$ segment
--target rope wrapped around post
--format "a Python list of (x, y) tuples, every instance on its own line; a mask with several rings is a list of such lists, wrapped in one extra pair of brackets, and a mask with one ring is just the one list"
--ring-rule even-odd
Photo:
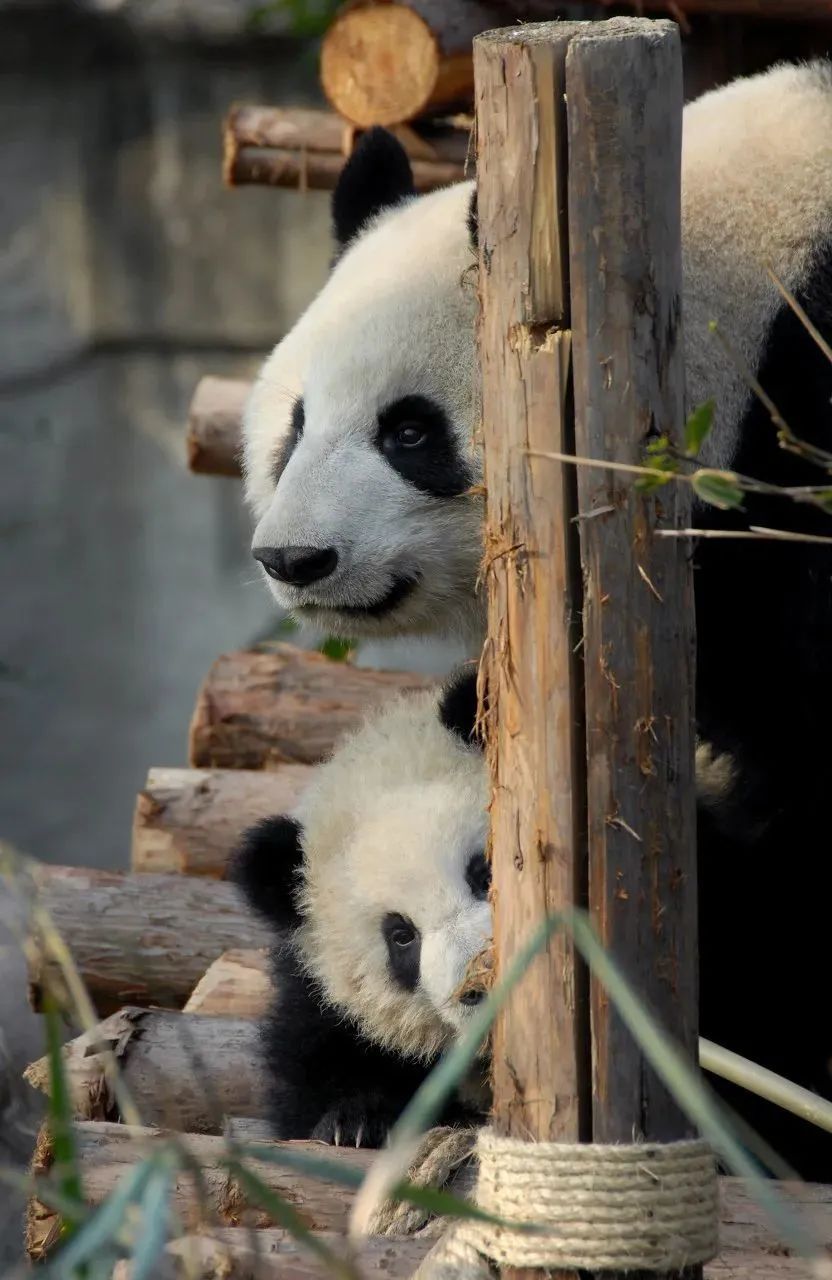
[(572, 1144), (527, 1142), (498, 1135), (486, 1128), (477, 1136), (479, 1171), (475, 1201), (479, 1208), (518, 1227), (466, 1220), (450, 1228), (419, 1266), (415, 1280), (486, 1280), (492, 1266), (603, 1271), (642, 1270), (667, 1273), (710, 1260), (718, 1252), (718, 1186), (715, 1157), (709, 1145), (702, 1140), (632, 1144)]

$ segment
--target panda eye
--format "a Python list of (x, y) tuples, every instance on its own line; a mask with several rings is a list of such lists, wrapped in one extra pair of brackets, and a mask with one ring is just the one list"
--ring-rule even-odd
[(479, 900), (485, 900), (488, 895), (491, 883), (491, 866), (483, 851), (479, 851), (470, 858), (466, 867), (465, 876), (466, 882), (473, 896)]
[(416, 422), (408, 422), (397, 428), (391, 435), (396, 446), (406, 449), (414, 449), (425, 443), (428, 435), (427, 431)]
[(402, 949), (412, 946), (419, 936), (416, 927), (405, 917), (397, 913), (389, 913), (382, 922), (382, 931), (389, 946)]

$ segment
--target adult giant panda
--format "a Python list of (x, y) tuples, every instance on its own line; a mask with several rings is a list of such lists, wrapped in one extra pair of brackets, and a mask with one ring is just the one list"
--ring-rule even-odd
[[(255, 910), (279, 932), (272, 963), (276, 996), (263, 1030), (270, 1120), (278, 1138), (312, 1138), (345, 1145), (381, 1146), (391, 1125), (445, 1047), (464, 1028), (482, 992), (462, 984), (470, 964), (490, 940), (489, 867), (486, 857), (488, 783), (482, 753), (472, 735), (476, 694), (473, 676), (464, 676), (444, 690), (397, 699), (368, 719), (318, 771), (293, 817), (268, 818), (247, 832), (229, 870)], [(489, 1103), (484, 1068), (480, 1063), (444, 1117), (447, 1121), (479, 1117)]]
[[(245, 438), (246, 489), (257, 520), (253, 548), (278, 603), (332, 632), (376, 636), (460, 631), (474, 652), (482, 637), (483, 613), (475, 589), (481, 547), (480, 462), (474, 446), (476, 293), (472, 183), (415, 198), (406, 157), (390, 134), (371, 130), (345, 167), (332, 205), (340, 256), (323, 291), (264, 365), (249, 406)], [(737, 762), (734, 804), (700, 816), (701, 994), (704, 1034), (828, 1095), (832, 1046), (823, 992), (832, 883), (827, 792), (830, 782), (827, 727), (832, 721), (832, 551), (824, 544), (710, 540), (696, 547), (697, 718), (700, 735)], [(682, 190), (685, 348), (689, 404), (714, 398), (717, 417), (702, 460), (782, 485), (818, 484), (825, 473), (781, 446), (766, 412), (707, 325), (714, 318), (794, 432), (832, 451), (832, 365), (765, 273), (768, 263), (828, 341), (832, 341), (832, 74), (827, 63), (775, 69), (706, 95), (685, 109)], [(821, 509), (761, 494), (749, 496), (742, 512), (700, 508), (696, 523), (718, 530), (763, 525), (828, 537), (832, 521)], [(776, 1140), (778, 1121), (761, 1126)]]
[[(252, 551), (278, 604), (329, 633), (370, 637), (456, 634), (474, 655), (483, 637), (484, 611), (476, 586), (481, 552), (481, 461), (473, 442), (477, 410), (475, 363), (476, 281), (474, 183), (464, 183), (417, 198), (406, 154), (390, 133), (371, 129), (346, 165), (332, 200), (338, 259), (325, 287), (266, 362), (253, 390), (245, 423), (246, 493), (257, 519)], [(685, 348), (689, 404), (716, 401), (715, 426), (703, 449), (703, 461), (779, 484), (812, 484), (824, 479), (816, 467), (779, 447), (775, 427), (735, 362), (708, 328), (714, 319), (797, 434), (829, 447), (832, 366), (765, 273), (769, 264), (823, 333), (832, 340), (832, 73), (827, 63), (780, 67), (707, 94), (685, 109), (682, 188)], [(741, 760), (748, 783), (749, 829), (770, 817), (772, 786), (793, 779), (799, 744), (832, 708), (827, 656), (832, 635), (829, 550), (820, 546), (719, 542), (702, 542), (697, 550), (698, 718), (701, 735)], [(817, 508), (760, 495), (749, 498), (743, 511), (698, 510), (698, 524), (718, 528), (760, 525), (830, 534), (832, 520)]]

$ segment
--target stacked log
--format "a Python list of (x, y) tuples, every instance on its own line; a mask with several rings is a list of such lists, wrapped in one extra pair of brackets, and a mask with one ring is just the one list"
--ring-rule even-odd
[(237, 769), (218, 770), (151, 768), (144, 789), (138, 794), (133, 819), (131, 866), (134, 871), (177, 873), (225, 878), (227, 859), (245, 828), (261, 818), (292, 811), (312, 773), (308, 765), (284, 764), (272, 771)]
[(183, 1012), (203, 1015), (258, 1019), (265, 1012), (272, 993), (272, 985), (267, 950), (233, 950), (225, 953), (211, 965), (197, 984), (184, 1007)]
[[(254, 184), (305, 190), (333, 189), (356, 140), (356, 128), (334, 113), (315, 109), (279, 108), (240, 104), (232, 107), (225, 121), (223, 133), (223, 180), (230, 187)], [(451, 119), (420, 131), (394, 126), (394, 131), (410, 157), (415, 188), (420, 194), (458, 181), (465, 177), (470, 122)]]
[(242, 416), (251, 387), (250, 383), (243, 380), (205, 376), (198, 384), (190, 407), (186, 440), (186, 453), (188, 466), (194, 473), (239, 477)]
[[(272, 939), (266, 927), (253, 917), (233, 885), (192, 876), (120, 873), (70, 867), (40, 866), (37, 873), (40, 903), (71, 951), (77, 969), (100, 1016), (111, 1014), (126, 1004), (181, 1008), (211, 962), (234, 947), (267, 947)], [(36, 1012), (42, 1009), (45, 990), (63, 990), (62, 970), (54, 958), (49, 937), (39, 934), (31, 939), (29, 962), (30, 999)]]
[(190, 729), (189, 761), (193, 767), (271, 769), (286, 763), (313, 764), (328, 756), (343, 733), (355, 728), (371, 706), (398, 693), (430, 687), (433, 681), (428, 677), (407, 673), (362, 669), (329, 660), (320, 654), (281, 644), (267, 651), (246, 651), (222, 655), (213, 665), (199, 693)]

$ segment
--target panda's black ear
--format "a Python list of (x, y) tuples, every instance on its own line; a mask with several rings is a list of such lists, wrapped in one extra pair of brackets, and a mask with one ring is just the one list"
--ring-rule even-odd
[(245, 831), (227, 866), (226, 878), (238, 885), (252, 908), (269, 923), (280, 929), (295, 928), (301, 923), (295, 900), (297, 872), (303, 857), (300, 824), (288, 817), (278, 816), (262, 820)]
[(344, 248), (368, 220), (383, 209), (391, 207), (415, 193), (410, 161), (404, 148), (392, 133), (380, 127), (373, 127), (361, 136), (353, 152), (341, 172), (333, 194), (332, 211), (335, 238), (340, 248)]
[(457, 736), (467, 745), (483, 747), (484, 743), (477, 729), (478, 696), (477, 691), (477, 663), (467, 664), (455, 673), (444, 687), (440, 696), (438, 706), (440, 720), (444, 727)]
[(478, 220), (477, 189), (475, 187), (471, 194), (468, 210), (467, 221), (467, 225), (471, 247), (476, 251), (478, 248)]

